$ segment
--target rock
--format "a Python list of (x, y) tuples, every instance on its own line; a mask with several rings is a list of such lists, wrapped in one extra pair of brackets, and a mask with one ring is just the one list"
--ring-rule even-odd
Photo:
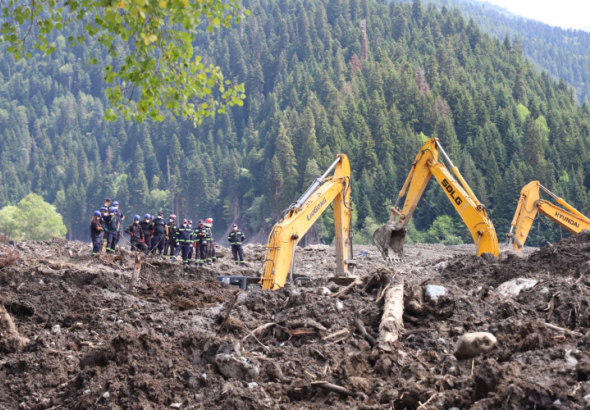
[(248, 388), (251, 389), (257, 387), (258, 387), (258, 383), (254, 382), (250, 382), (249, 384), (248, 382)]
[(60, 325), (54, 325), (51, 329), (51, 333), (55, 335), (59, 334), (61, 333), (61, 329)]
[(460, 360), (470, 359), (482, 354), (484, 354), (490, 351), (495, 347), (497, 340), (495, 336), (490, 333), (484, 332), (476, 332), (472, 333), (466, 333), (460, 337), (455, 348), (454, 356)]
[(335, 303), (335, 307), (337, 311), (342, 311), (344, 306), (342, 302), (338, 300), (336, 300)]
[(238, 357), (227, 354), (218, 354), (215, 359), (215, 364), (219, 372), (227, 379), (235, 379), (250, 382), (257, 380), (259, 375), (259, 370), (257, 366), (251, 363), (244, 357)]
[(319, 287), (318, 293), (324, 296), (328, 296), (332, 294), (332, 291), (326, 287), (321, 287), (320, 289)]
[(585, 410), (586, 410), (590, 409), (590, 394), (584, 396), (584, 406), (582, 408)]
[(174, 408), (177, 409), (181, 408), (181, 403), (172, 403), (170, 406), (170, 408)]
[(433, 285), (431, 284), (426, 286), (424, 292), (424, 296), (425, 300), (430, 302), (435, 304), (440, 296), (444, 296), (446, 293), (446, 288), (442, 286), (438, 285)]
[(103, 398), (108, 399), (110, 397), (110, 393), (108, 391), (106, 392), (102, 395)]
[(566, 362), (566, 364), (573, 367), (578, 365), (578, 359), (572, 354), (572, 350), (570, 349), (569, 349), (565, 351), (564, 358)]
[(496, 288), (496, 293), (497, 293), (504, 297), (517, 297), (523, 289), (524, 290), (529, 289), (535, 286), (538, 282), (537, 280), (528, 278), (517, 278), (503, 283)]

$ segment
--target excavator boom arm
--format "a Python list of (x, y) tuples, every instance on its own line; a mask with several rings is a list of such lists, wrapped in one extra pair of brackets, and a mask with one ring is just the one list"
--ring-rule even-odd
[(337, 260), (336, 267), (336, 275), (344, 275), (348, 268), (349, 263), (350, 225), (352, 211), (351, 207), (350, 164), (348, 158), (342, 154), (336, 162), (334, 176), (317, 182), (317, 186), (312, 185), (303, 197), (288, 212), (282, 220), (273, 227), (268, 239), (262, 271), (262, 288), (275, 290), (283, 287), (289, 274), (293, 272), (294, 253), (298, 242), (328, 208), (332, 202), (334, 209), (335, 239)]
[[(386, 259), (390, 258), (389, 253), (401, 255), (402, 253), (405, 230), (431, 177), (434, 176), (461, 217), (470, 231), (476, 245), (478, 256), (485, 252), (499, 255), (499, 249), (497, 237), (494, 226), (488, 216), (484, 206), (477, 199), (457, 169), (453, 164), (444, 151), (436, 138), (431, 138), (421, 149), (416, 158), (404, 186), (400, 192), (399, 197), (406, 197), (403, 208), (394, 207), (388, 224), (378, 229), (373, 236), (376, 244)], [(443, 154), (451, 167), (453, 174), (439, 160), (439, 153)], [(453, 177), (454, 173), (457, 178)]]
[[(590, 220), (567, 202), (554, 194), (537, 181), (532, 181), (523, 187), (516, 211), (511, 226), (509, 237), (513, 238), (513, 249), (519, 251), (523, 248), (538, 213), (541, 213), (571, 233), (576, 234), (585, 229), (590, 229)], [(540, 199), (540, 190), (547, 192), (557, 203), (565, 208), (564, 209), (548, 201)]]

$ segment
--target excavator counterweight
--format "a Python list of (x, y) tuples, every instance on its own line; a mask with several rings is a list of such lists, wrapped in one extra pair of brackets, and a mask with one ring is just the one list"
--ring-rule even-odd
[[(461, 217), (472, 234), (478, 256), (484, 253), (491, 253), (498, 257), (499, 249), (495, 228), (487, 214), (485, 206), (481, 204), (440, 144), (437, 138), (431, 138), (423, 145), (414, 161), (410, 172), (399, 194), (395, 205), (390, 209), (391, 213), (389, 222), (375, 231), (373, 235), (375, 244), (385, 259), (396, 263), (403, 259), (403, 248), (408, 224), (429, 181), (434, 176), (452, 204)], [(438, 158), (441, 153), (451, 168), (452, 174)], [(406, 197), (402, 210), (397, 207), (402, 197)]]

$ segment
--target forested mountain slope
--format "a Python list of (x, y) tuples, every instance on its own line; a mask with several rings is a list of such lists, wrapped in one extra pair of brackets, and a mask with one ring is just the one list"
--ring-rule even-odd
[(440, 6), (458, 7), (466, 18), (472, 17), (483, 31), (494, 35), (502, 40), (507, 36), (512, 40), (518, 39), (526, 56), (541, 69), (548, 71), (557, 78), (562, 78), (575, 87), (577, 97), (579, 101), (590, 101), (590, 28), (585, 31), (554, 27), (541, 22), (519, 17), (497, 6), (475, 0), (427, 0)]
[[(232, 78), (247, 83), (247, 104), (197, 127), (168, 115), (162, 123), (104, 122), (103, 66), (85, 66), (90, 51), (100, 56), (97, 46), (69, 48), (61, 37), (56, 39), (57, 51), (51, 58), (34, 55), (32, 60), (16, 62), (7, 57), (0, 59), (0, 204), (14, 203), (31, 191), (39, 193), (62, 213), (72, 238), (86, 238), (89, 215), (108, 195), (120, 200), (126, 213), (154, 212), (160, 208), (177, 213), (182, 218), (214, 217), (218, 233), (235, 220), (250, 234), (267, 230), (288, 206), (340, 151), (349, 155), (352, 161), (357, 239), (367, 240), (375, 225), (387, 221), (388, 211), (425, 137), (437, 136), (483, 203), (490, 209), (500, 237), (508, 229), (521, 186), (535, 178), (584, 211), (588, 212), (590, 110), (587, 105), (576, 105), (573, 90), (563, 81), (556, 82), (525, 61), (518, 47), (485, 35), (475, 24), (464, 19), (459, 11), (413, 4), (363, 0), (246, 0), (252, 16), (234, 30), (196, 39), (196, 48)], [(415, 227), (428, 233), (428, 239), (452, 242), (467, 234), (442, 191), (432, 182), (414, 216)], [(368, 20), (368, 60), (363, 60), (360, 19)], [(331, 242), (330, 217), (326, 216), (316, 234), (324, 241)], [(541, 230), (544, 237), (559, 237), (559, 230), (550, 224)], [(442, 219), (431, 228), (437, 216), (451, 214), (455, 226)]]

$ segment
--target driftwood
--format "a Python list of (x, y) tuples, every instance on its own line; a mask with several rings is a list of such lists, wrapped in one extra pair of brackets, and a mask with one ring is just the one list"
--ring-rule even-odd
[(251, 336), (255, 337), (255, 333), (259, 331), (275, 325), (277, 324), (273, 322), (271, 322), (260, 326), (253, 330), (247, 335), (242, 339), (242, 342), (246, 341), (250, 336)]
[(362, 280), (361, 282), (360, 278), (358, 278), (354, 280), (354, 281), (338, 292), (334, 294), (331, 295), (331, 297), (336, 298), (343, 295), (352, 288), (352, 287), (357, 286), (362, 284)]
[(585, 336), (583, 334), (578, 332), (574, 331), (564, 328), (559, 327), (550, 323), (542, 322), (547, 328), (569, 334), (573, 336), (581, 337)]
[(235, 293), (235, 294), (234, 298), (229, 307), (226, 315), (224, 320), (221, 325), (219, 329), (218, 334), (222, 331), (225, 326), (236, 303), (240, 293), (242, 291), (238, 289)]
[(402, 277), (392, 278), (391, 285), (385, 294), (384, 301), (384, 306), (382, 319), (379, 328), (379, 346), (386, 350), (391, 350), (390, 344), (395, 342), (399, 339), (400, 332), (403, 328), (403, 310), (404, 302), (403, 295), (404, 285)]
[(346, 328), (345, 328), (333, 333), (322, 338), (322, 340), (326, 340), (331, 339), (337, 336), (346, 335), (347, 335), (350, 333), (348, 329)]
[(316, 382), (312, 382), (311, 385), (317, 387), (330, 391), (354, 397), (358, 397), (364, 394), (362, 393), (353, 392), (341, 386), (329, 383), (325, 381), (320, 381)]
[(141, 268), (141, 257), (139, 252), (136, 252), (135, 259), (135, 265), (129, 286), (129, 293), (132, 293), (135, 286), (137, 281), (139, 281)]

